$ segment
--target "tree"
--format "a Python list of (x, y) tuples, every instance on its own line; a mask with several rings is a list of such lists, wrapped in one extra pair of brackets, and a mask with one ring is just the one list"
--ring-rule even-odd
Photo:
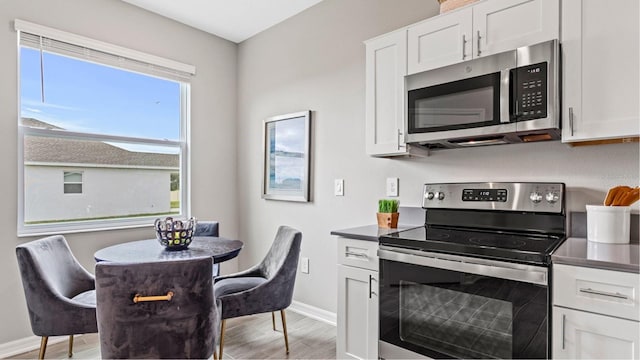
[(179, 188), (179, 183), (180, 179), (179, 177), (179, 173), (171, 173), (170, 176), (170, 190), (173, 191), (178, 190)]

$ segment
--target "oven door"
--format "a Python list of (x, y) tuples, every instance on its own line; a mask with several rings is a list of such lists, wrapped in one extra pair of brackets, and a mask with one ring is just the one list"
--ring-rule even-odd
[(380, 246), (379, 328), (380, 334), (379, 353), (381, 358), (413, 358), (422, 356), (436, 358), (547, 358), (549, 353), (548, 329), (549, 299), (547, 268), (534, 266), (410, 250)]

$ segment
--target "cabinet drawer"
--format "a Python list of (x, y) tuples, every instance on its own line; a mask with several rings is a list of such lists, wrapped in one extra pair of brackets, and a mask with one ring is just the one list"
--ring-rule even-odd
[(342, 237), (338, 237), (338, 263), (344, 265), (352, 266), (367, 269), (378, 271), (378, 258), (377, 254), (378, 246), (378, 242), (374, 241), (356, 240)]
[(553, 264), (553, 304), (566, 307), (619, 317), (636, 321), (640, 321), (640, 309), (638, 295), (640, 274), (573, 266)]

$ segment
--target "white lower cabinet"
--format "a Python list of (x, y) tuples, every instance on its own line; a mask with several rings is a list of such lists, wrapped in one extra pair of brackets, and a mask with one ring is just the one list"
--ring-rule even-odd
[(553, 310), (552, 333), (552, 357), (559, 359), (640, 359), (640, 304), (639, 300), (640, 276), (636, 273), (625, 272), (559, 264), (553, 264)]
[(553, 313), (553, 334), (557, 334), (554, 338), (553, 345), (553, 358), (558, 359), (639, 359), (640, 334), (639, 330), (640, 324), (634, 321), (554, 306)]
[[(338, 265), (338, 303), (337, 326), (337, 342), (336, 347), (338, 359), (378, 359), (378, 284), (377, 257), (376, 250), (379, 243), (369, 241), (348, 239), (339, 237), (338, 240), (339, 244)], [(354, 264), (354, 261), (360, 261), (361, 267), (351, 266), (344, 263)]]

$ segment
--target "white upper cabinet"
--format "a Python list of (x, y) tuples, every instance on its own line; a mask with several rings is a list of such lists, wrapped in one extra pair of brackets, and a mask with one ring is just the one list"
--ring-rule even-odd
[(473, 9), (473, 22), (475, 41), (474, 57), (489, 55), (506, 51), (559, 38), (559, 16), (560, 6), (558, 0), (489, 0), (478, 4)]
[(408, 153), (405, 145), (403, 132), (405, 115), (405, 88), (404, 77), (406, 73), (406, 28), (380, 36), (366, 42), (366, 126), (366, 147), (368, 155), (403, 155)]
[(437, 16), (408, 27), (408, 75), (464, 61), (546, 41), (559, 38), (559, 16), (560, 9), (559, 0), (487, 0), (471, 6)]
[(640, 136), (640, 120), (638, 102), (640, 97), (639, 86), (639, 47), (640, 37), (639, 0), (617, 0), (613, 2), (585, 0), (562, 1), (562, 40), (563, 84), (563, 142), (579, 142), (629, 138)]
[(408, 32), (408, 73), (411, 74), (448, 65), (472, 58), (472, 8), (465, 8), (447, 15), (435, 17), (431, 20), (425, 21), (409, 27)]

